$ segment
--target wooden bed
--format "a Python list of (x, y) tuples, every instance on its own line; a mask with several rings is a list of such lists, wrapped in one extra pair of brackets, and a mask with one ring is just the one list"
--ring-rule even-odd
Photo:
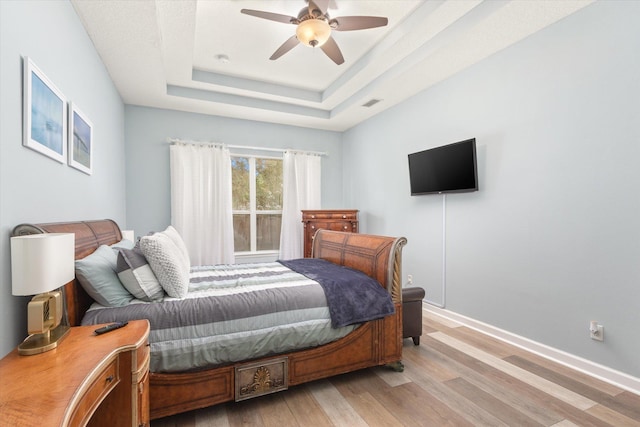
[[(246, 379), (255, 380), (250, 388), (257, 396), (299, 384), (373, 366), (390, 365), (398, 370), (402, 370), (402, 330), (401, 253), (407, 239), (319, 230), (314, 239), (312, 256), (359, 270), (374, 278), (389, 291), (395, 306), (395, 314), (381, 319), (364, 323), (344, 338), (322, 346), (202, 370), (177, 373), (150, 373), (150, 414), (152, 419), (163, 417), (224, 402), (252, 397), (238, 394), (241, 388), (247, 389)], [(13, 235), (53, 232), (75, 233), (76, 239), (76, 259), (84, 258), (102, 245), (110, 245), (123, 239), (117, 223), (110, 220), (89, 221), (40, 224), (23, 224), (14, 228)], [(77, 327), (93, 301), (75, 279), (64, 287), (67, 320), (69, 325)], [(265, 373), (270, 381), (264, 381)]]

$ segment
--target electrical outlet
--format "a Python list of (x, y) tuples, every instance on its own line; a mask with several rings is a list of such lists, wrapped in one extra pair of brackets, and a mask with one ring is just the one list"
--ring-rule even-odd
[(413, 277), (410, 273), (407, 277), (407, 284), (413, 284)]
[(601, 325), (596, 321), (591, 321), (589, 331), (590, 329), (590, 338), (594, 340), (601, 341), (605, 340), (604, 339), (604, 327)]

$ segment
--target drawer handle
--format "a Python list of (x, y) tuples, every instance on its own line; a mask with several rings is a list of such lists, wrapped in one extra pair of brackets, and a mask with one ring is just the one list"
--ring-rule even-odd
[(344, 226), (345, 231), (347, 229), (349, 228), (346, 226)]
[(342, 218), (345, 219), (346, 219), (346, 215), (343, 215)]
[(315, 229), (315, 226), (312, 225), (311, 228), (314, 229)]
[(314, 215), (312, 215), (311, 218), (314, 219), (317, 217)]
[(106, 380), (107, 383), (111, 383), (114, 379), (113, 375), (111, 375), (107, 377)]

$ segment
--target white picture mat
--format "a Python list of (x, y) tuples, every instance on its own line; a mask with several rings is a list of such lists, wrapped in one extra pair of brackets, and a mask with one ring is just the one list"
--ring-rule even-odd
[(61, 163), (66, 162), (67, 152), (67, 105), (63, 94), (28, 57), (24, 57), (24, 77), (23, 87), (24, 91), (23, 112), (23, 145), (47, 156)]

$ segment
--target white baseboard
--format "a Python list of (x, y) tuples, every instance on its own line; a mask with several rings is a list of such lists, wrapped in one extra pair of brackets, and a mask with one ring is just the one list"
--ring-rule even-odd
[(468, 327), (528, 351), (599, 379), (633, 393), (640, 395), (640, 379), (624, 373), (571, 354), (537, 342), (465, 316), (446, 309), (439, 308), (429, 304), (423, 304), (424, 310)]

